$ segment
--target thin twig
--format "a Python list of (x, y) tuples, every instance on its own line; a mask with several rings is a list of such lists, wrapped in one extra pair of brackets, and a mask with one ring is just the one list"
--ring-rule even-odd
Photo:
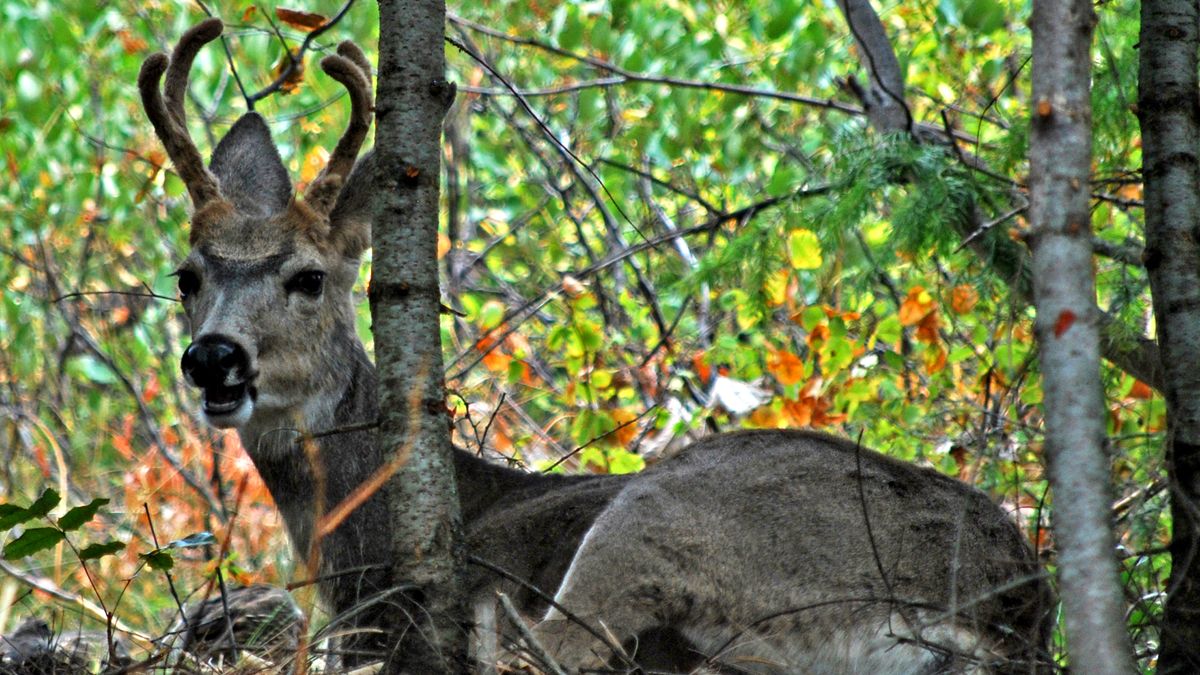
[(287, 50), (289, 62), (276, 79), (268, 85), (259, 91), (246, 97), (247, 106), (249, 110), (253, 110), (257, 102), (279, 90), (295, 73), (302, 63), (304, 55), (318, 37), (339, 23), (353, 5), (356, 0), (347, 0), (340, 10), (324, 24), (308, 33), (302, 42), (299, 49), (295, 51)]
[(509, 597), (503, 591), (496, 591), (496, 595), (508, 619), (522, 636), (528, 649), (540, 662), (540, 666), (554, 675), (568, 675), (565, 671), (549, 653), (537, 638), (516, 609)]

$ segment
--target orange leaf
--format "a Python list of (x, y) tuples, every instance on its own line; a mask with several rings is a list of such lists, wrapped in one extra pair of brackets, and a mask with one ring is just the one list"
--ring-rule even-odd
[(785, 426), (783, 415), (767, 404), (754, 410), (748, 418), (750, 425), (757, 428), (778, 428)]
[(972, 286), (965, 284), (961, 284), (953, 288), (951, 295), (951, 308), (953, 312), (960, 315), (968, 313), (977, 303), (979, 298), (978, 293)]
[(1128, 394), (1128, 398), (1143, 400), (1148, 400), (1154, 397), (1154, 391), (1146, 383), (1136, 379)]
[(906, 298), (902, 303), (899, 312), (899, 319), (902, 326), (911, 326), (919, 323), (934, 310), (934, 299), (922, 286), (914, 286), (909, 292)]
[(322, 26), (327, 22), (327, 18), (320, 14), (304, 11), (281, 8), (276, 8), (275, 12), (278, 19), (283, 22), (299, 30), (306, 32), (310, 32)]
[(830, 336), (830, 329), (826, 323), (820, 323), (815, 326), (809, 334), (806, 339), (807, 344), (811, 347), (815, 347), (827, 340)]
[(147, 382), (142, 392), (142, 398), (144, 403), (151, 403), (157, 396), (160, 392), (160, 383), (157, 377), (151, 377)]
[(505, 354), (498, 349), (487, 352), (482, 358), (482, 362), (487, 369), (496, 373), (506, 373), (509, 365), (512, 359), (509, 355)]
[(147, 42), (142, 38), (133, 34), (130, 31), (122, 29), (117, 31), (117, 35), (122, 44), (122, 47), (126, 54), (135, 54), (143, 51), (148, 48)]
[(800, 383), (804, 378), (804, 365), (798, 356), (786, 350), (776, 350), (768, 357), (767, 370), (784, 386)]
[(707, 361), (705, 352), (701, 351), (693, 355), (691, 359), (692, 368), (703, 383), (709, 383), (712, 373)]
[(298, 90), (302, 83), (305, 69), (305, 65), (297, 50), (292, 50), (289, 55), (282, 56), (277, 63), (274, 70), (274, 76), (278, 77), (287, 72), (291, 64), (293, 58), (299, 59), (295, 68), (290, 73), (280, 86), (281, 93), (286, 94), (290, 94)]
[(614, 433), (616, 443), (621, 447), (629, 447), (637, 437), (639, 433), (638, 425), (636, 424), (637, 414), (630, 410), (621, 408), (612, 411), (611, 416), (618, 426)]
[(257, 6), (251, 5), (244, 11), (241, 19), (243, 23), (248, 23), (251, 19), (253, 15), (257, 10)]
[(925, 367), (928, 374), (935, 374), (943, 370), (947, 363), (947, 351), (939, 346), (931, 350), (927, 350), (925, 354)]
[(448, 236), (439, 232), (437, 239), (437, 258), (440, 260), (451, 250), (451, 243)]
[(783, 406), (782, 414), (788, 422), (790, 426), (799, 427), (805, 427), (811, 424), (813, 418), (815, 398), (806, 397), (799, 400), (785, 400)]
[(936, 344), (939, 340), (938, 329), (940, 325), (940, 321), (937, 312), (933, 311), (926, 315), (920, 320), (915, 337), (920, 341), (929, 344)]

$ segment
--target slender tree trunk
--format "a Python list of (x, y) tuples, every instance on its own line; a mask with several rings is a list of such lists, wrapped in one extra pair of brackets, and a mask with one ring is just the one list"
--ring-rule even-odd
[(1159, 673), (1200, 673), (1200, 527), (1200, 366), (1200, 247), (1196, 241), (1200, 226), (1200, 165), (1197, 160), (1200, 117), (1198, 109), (1197, 49), (1200, 45), (1197, 28), (1198, 12), (1196, 0), (1142, 0), (1138, 113), (1142, 129), (1146, 235), (1145, 263), (1151, 285), (1164, 377), (1169, 429), (1167, 450), (1173, 533), (1170, 548), (1172, 563), (1162, 636)]
[(398, 469), (388, 489), (395, 532), (393, 578), (405, 589), (403, 606), (393, 613), (394, 649), (385, 671), (417, 674), (466, 672), (466, 616), (460, 574), (462, 567), (461, 526), (445, 405), (439, 322), (440, 302), (436, 248), (438, 224), (441, 123), (452, 88), (445, 83), (443, 37), (445, 13), (444, 0), (380, 0), (380, 55), (376, 150), (381, 207), (373, 231), (374, 256), (371, 299), (380, 387), (381, 441)]
[(1091, 151), (1090, 46), (1095, 17), (1089, 0), (1035, 0), (1033, 7), (1032, 122), (1030, 145), (1030, 210), (1034, 300), (1038, 311), (1035, 325), (1045, 392), (1046, 452), (1054, 497), (1053, 530), (1059, 551), (1059, 578), (1071, 667), (1076, 673), (1134, 673), (1112, 532), (1110, 466), (1103, 444), (1105, 429), (1103, 392), (1100, 380), (1100, 323), (1092, 264), (1089, 189)]

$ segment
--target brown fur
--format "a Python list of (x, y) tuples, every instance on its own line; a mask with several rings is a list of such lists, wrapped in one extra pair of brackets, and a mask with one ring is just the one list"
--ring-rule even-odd
[[(935, 472), (905, 464), (837, 438), (801, 431), (749, 431), (705, 438), (674, 458), (635, 476), (567, 478), (509, 471), (458, 449), (455, 466), (469, 552), (478, 561), (467, 581), (476, 605), (490, 603), (497, 588), (509, 592), (555, 657), (571, 668), (598, 666), (618, 657), (562, 610), (624, 643), (647, 667), (686, 669), (707, 658), (731, 672), (834, 673), (1032, 672), (1044, 664), (1051, 598), (1034, 556), (1016, 527), (984, 494)], [(218, 379), (205, 374), (205, 398), (246, 390), (234, 409), (205, 407), (212, 423), (236, 428), (283, 515), (298, 557), (319, 553), (325, 600), (357, 626), (379, 625), (392, 608), (387, 490), (376, 493), (320, 542), (313, 536), (316, 519), (367, 480), (384, 462), (368, 424), (379, 417), (375, 371), (355, 333), (351, 291), (370, 233), (373, 156), (350, 162), (365, 132), (356, 120), (306, 201), (297, 201), (264, 121), (252, 112), (238, 121), (215, 150), (210, 169), (188, 168), (196, 210), (191, 252), (180, 267), (191, 292), (184, 302), (196, 344), (218, 339), (242, 358)], [(142, 90), (148, 112), (176, 164), (191, 161), (191, 141), (180, 136), (155, 89), (162, 59), (152, 56), (144, 70), (156, 91)], [(351, 89), (357, 119), (364, 114), (362, 87), (370, 72), (360, 51), (347, 49), (333, 72)], [(316, 271), (325, 274), (319, 294), (297, 291), (293, 284)], [(354, 649), (384, 650), (383, 637), (370, 635), (349, 642)], [(190, 30), (180, 48), (189, 63), (200, 39)], [(220, 186), (217, 196), (207, 195), (209, 178)]]

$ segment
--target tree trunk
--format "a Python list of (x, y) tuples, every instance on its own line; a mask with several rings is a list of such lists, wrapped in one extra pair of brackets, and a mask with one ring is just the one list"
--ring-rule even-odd
[(376, 152), (381, 207), (373, 231), (374, 261), (370, 294), (380, 386), (381, 444), (398, 469), (388, 487), (392, 521), (395, 526), (393, 579), (405, 589), (392, 626), (395, 647), (385, 669), (392, 673), (466, 673), (466, 617), (460, 573), (462, 566), (461, 527), (445, 405), (439, 322), (440, 301), (436, 247), (438, 224), (441, 121), (453, 89), (445, 83), (443, 38), (445, 11), (443, 0), (380, 0), (380, 54)]
[(1035, 324), (1045, 394), (1046, 452), (1054, 498), (1053, 529), (1059, 552), (1059, 578), (1072, 671), (1093, 674), (1134, 672), (1131, 647), (1125, 627), (1123, 599), (1112, 534), (1110, 468), (1104, 448), (1105, 425), (1103, 392), (1100, 380), (1100, 320), (1093, 274), (1089, 198), (1091, 145), (1090, 46), (1095, 17), (1089, 0), (1035, 0), (1031, 22), (1033, 37), (1032, 93), (1033, 103), (1030, 144), (1030, 204), (1033, 287), (1037, 316)]
[(1197, 33), (1198, 10), (1195, 0), (1142, 0), (1138, 112), (1142, 132), (1146, 243), (1144, 258), (1152, 292), (1164, 377), (1168, 419), (1167, 463), (1169, 472), (1173, 534), (1170, 548), (1172, 563), (1162, 635), (1159, 673), (1200, 673), (1200, 545), (1200, 367), (1200, 250), (1196, 238), (1200, 228), (1200, 166), (1197, 161), (1198, 122)]

